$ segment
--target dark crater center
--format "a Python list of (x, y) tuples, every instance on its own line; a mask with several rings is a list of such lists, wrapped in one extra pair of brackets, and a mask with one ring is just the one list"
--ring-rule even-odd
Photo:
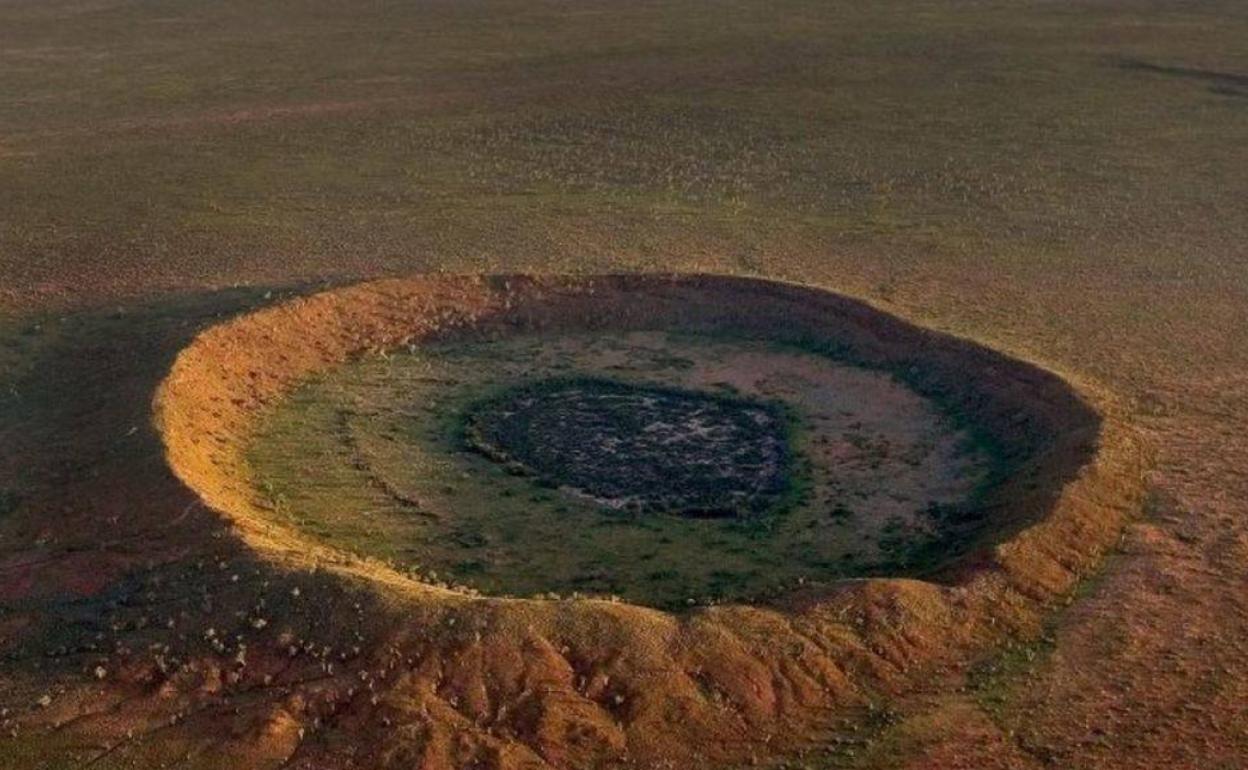
[(764, 514), (780, 500), (789, 486), (791, 459), (786, 414), (780, 406), (759, 400), (696, 391), (591, 378), (555, 378), (517, 386), (470, 407), (465, 420), (468, 445), (515, 473), (533, 475), (543, 484), (589, 497), (610, 508), (696, 517), (732, 517)]

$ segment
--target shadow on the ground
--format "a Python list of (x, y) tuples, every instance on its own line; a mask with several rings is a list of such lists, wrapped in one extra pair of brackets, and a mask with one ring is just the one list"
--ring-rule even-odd
[(1248, 75), (1200, 68), (1158, 64), (1137, 59), (1116, 59), (1116, 66), (1122, 69), (1150, 73), (1170, 77), (1198, 81), (1208, 83), (1210, 92), (1221, 95), (1244, 98), (1248, 98)]

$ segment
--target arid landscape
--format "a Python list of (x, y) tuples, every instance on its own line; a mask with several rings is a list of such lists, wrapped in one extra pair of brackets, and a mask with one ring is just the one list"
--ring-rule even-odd
[(1237, 2), (640, 2), (470, 0), (375, 4), (14, 0), (0, 5), (0, 767), (27, 768), (1017, 768), (1237, 770), (1248, 765), (1248, 8)]

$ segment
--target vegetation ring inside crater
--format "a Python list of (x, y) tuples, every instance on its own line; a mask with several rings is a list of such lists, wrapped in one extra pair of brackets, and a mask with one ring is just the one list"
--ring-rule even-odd
[(467, 420), (467, 440), (483, 454), (517, 472), (529, 472), (553, 486), (569, 488), (611, 508), (706, 517), (721, 517), (760, 514), (771, 508), (788, 486), (790, 455), (782, 409), (765, 402), (651, 385), (640, 385), (595, 378), (554, 378), (517, 387), (472, 407)]

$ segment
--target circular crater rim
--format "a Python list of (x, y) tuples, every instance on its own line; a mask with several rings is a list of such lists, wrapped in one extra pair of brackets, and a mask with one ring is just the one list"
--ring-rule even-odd
[[(819, 341), (828, 354), (862, 366), (886, 370), (914, 385), (919, 393), (983, 420), (1002, 436), (1020, 439), (1010, 445), (1012, 468), (1019, 472), (1002, 479), (985, 505), (995, 511), (997, 528), (990, 536), (969, 544), (923, 576), (927, 581), (966, 585), (1001, 569), (1039, 593), (1052, 593), (1073, 573), (1070, 565), (1094, 558), (1107, 545), (1103, 537), (1069, 537), (1067, 522), (1098, 506), (1066, 498), (1067, 485), (1085, 481), (1080, 472), (1096, 459), (1128, 463), (1136, 458), (1130, 449), (1117, 457), (1096, 453), (1106, 443), (1104, 414), (1060, 375), (969, 341), (922, 328), (856, 300), (812, 287), (759, 279), (700, 274), (613, 274), (593, 276), (465, 275), (386, 279), (293, 300), (206, 329), (181, 353), (154, 398), (155, 416), (172, 470), (213, 509), (226, 516), (256, 550), (293, 562), (326, 565), (405, 590), (459, 593), (454, 587), (416, 582), (387, 566), (315, 541), (256, 515), (257, 503), (237, 449), (253, 428), (255, 416), (307, 378), (367, 354), (467, 335), (498, 336), (523, 328), (545, 330), (570, 326), (584, 330), (652, 328), (656, 322), (690, 327), (777, 332), (786, 340)], [(1109, 443), (1125, 447), (1130, 443), (1115, 421)], [(1048, 565), (1044, 571), (1020, 566), (1029, 561)]]

